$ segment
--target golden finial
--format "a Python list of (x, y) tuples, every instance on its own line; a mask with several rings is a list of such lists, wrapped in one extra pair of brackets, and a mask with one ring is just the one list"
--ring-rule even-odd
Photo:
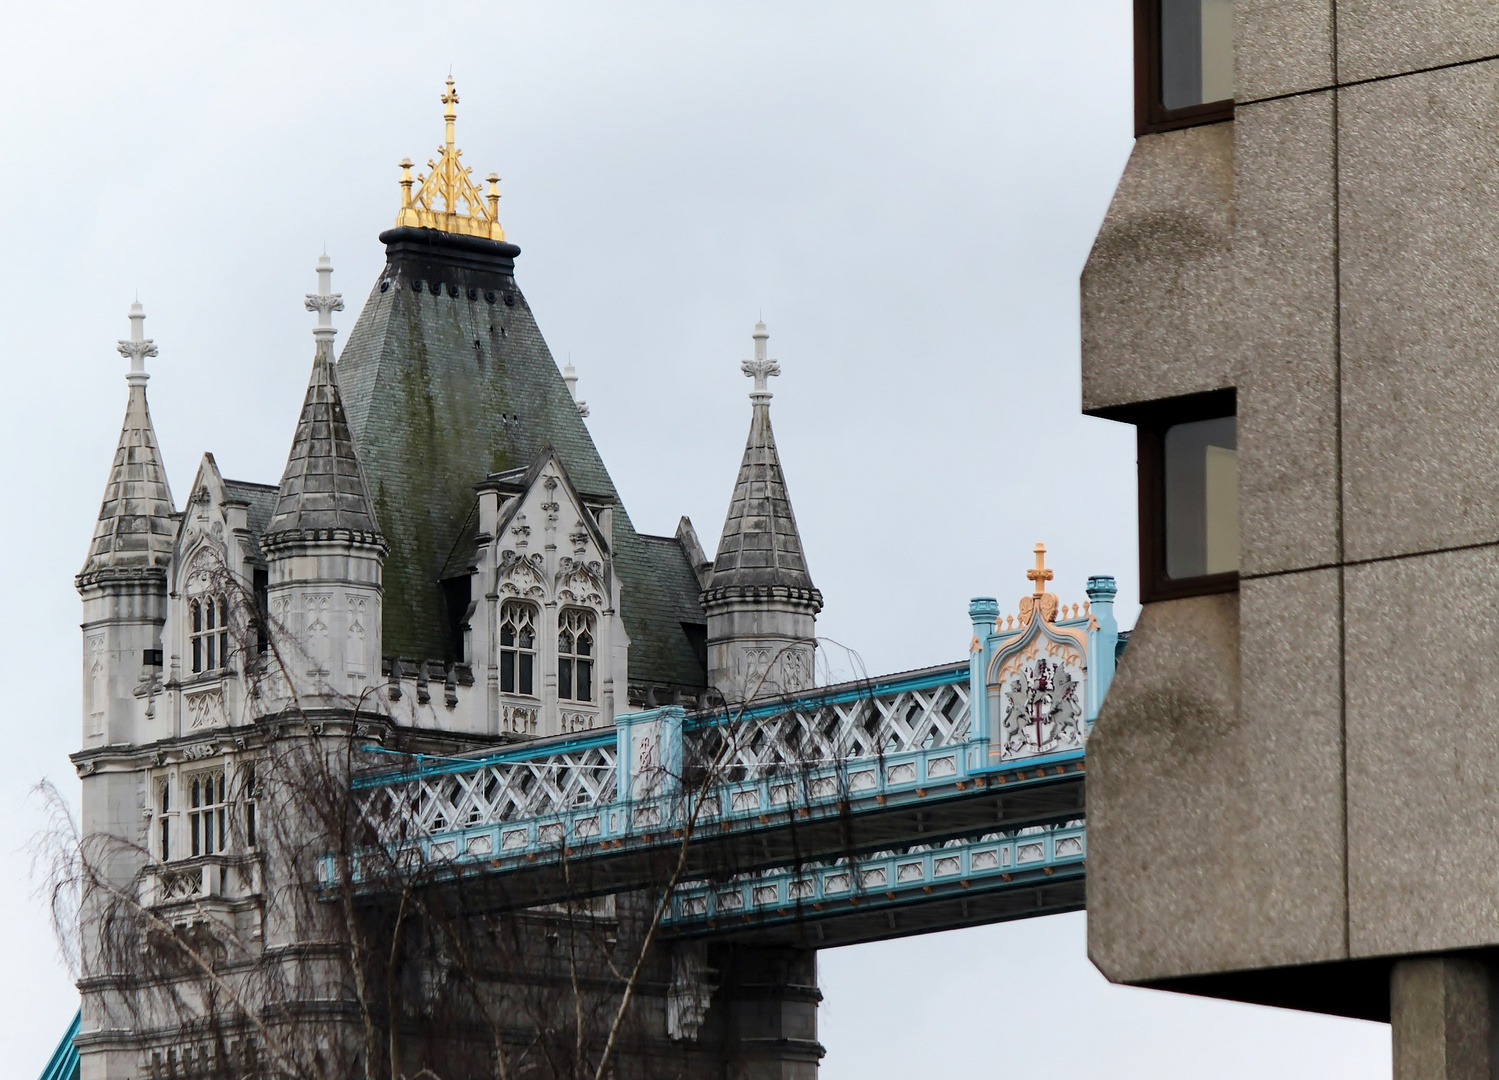
[(401, 162), (402, 206), (394, 223), (398, 226), (419, 227), (501, 241), (506, 237), (498, 221), (499, 177), (491, 172), (487, 198), (470, 178), (471, 170), (461, 164), (462, 151), (455, 146), (456, 106), (460, 99), (450, 74), (440, 100), (444, 104), (445, 142), (436, 161), (428, 161), (428, 173), (413, 180), (411, 176), (412, 161), (408, 158)]
[(1037, 543), (1034, 549), (1035, 557), (1035, 568), (1027, 571), (1027, 579), (1035, 583), (1035, 596), (1041, 596), (1045, 591), (1044, 584), (1054, 578), (1054, 572), (1045, 566), (1045, 556), (1046, 550), (1043, 543)]

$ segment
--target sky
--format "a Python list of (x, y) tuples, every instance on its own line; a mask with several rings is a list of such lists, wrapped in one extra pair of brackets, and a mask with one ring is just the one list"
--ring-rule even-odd
[[(77, 1004), (37, 895), (28, 844), (44, 823), (33, 786), (48, 777), (77, 799), (69, 754), (80, 742), (79, 600), (71, 582), (85, 555), (125, 404), (124, 361), (114, 350), (137, 294), (161, 355), (149, 361), (151, 410), (179, 506), (205, 450), (231, 478), (275, 483), (283, 468), (313, 351), (303, 299), (325, 248), (349, 309), (335, 319), (346, 334), (384, 262), (377, 234), (394, 222), (401, 157), (424, 162), (442, 140), (442, 80), (452, 71), (460, 93), (458, 140), (475, 175), (501, 173), (501, 222), (521, 249), (516, 275), (559, 362), (576, 365), (593, 435), (638, 529), (668, 535), (686, 513), (710, 550), (721, 527), (749, 423), (748, 382), (739, 371), (757, 317), (769, 324), (776, 434), (814, 580), (823, 593), (828, 677), (909, 669), (966, 656), (968, 598), (988, 594), (1014, 612), (1036, 541), (1046, 542), (1062, 600), (1080, 601), (1089, 574), (1115, 574), (1125, 626), (1138, 613), (1132, 432), (1079, 414), (1077, 278), (1130, 149), (1130, 0), (962, 3), (280, 3), (12, 5), (0, 41), (0, 201), (8, 217), (0, 284), (6, 422), (0, 425), (6, 523), (0, 538), (0, 673), (8, 690), (0, 784), (0, 1039), (7, 1075), (36, 1076)], [(1333, 1078), (1389, 1075), (1388, 1027), (1109, 986), (1085, 958), (1085, 915), (1074, 914), (822, 953), (824, 1080), (876, 1080), (951, 1073), (975, 1077)]]

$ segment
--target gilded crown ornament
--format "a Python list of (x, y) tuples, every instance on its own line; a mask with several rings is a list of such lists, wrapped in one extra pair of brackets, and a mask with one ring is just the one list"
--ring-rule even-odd
[(445, 107), (445, 142), (436, 161), (428, 160), (428, 171), (414, 180), (411, 171), (414, 165), (408, 157), (401, 162), (402, 207), (396, 218), (396, 226), (427, 228), (499, 241), (505, 241), (504, 231), (498, 221), (499, 177), (492, 172), (486, 179), (489, 186), (487, 194), (482, 194), (471, 178), (471, 170), (461, 163), (462, 151), (455, 146), (456, 105), (460, 101), (451, 75), (446, 81), (446, 91), (440, 98)]

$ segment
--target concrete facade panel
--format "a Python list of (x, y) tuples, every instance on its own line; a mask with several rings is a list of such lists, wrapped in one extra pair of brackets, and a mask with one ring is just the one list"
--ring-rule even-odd
[[(1337, 572), (1328, 570), (1247, 581), (1240, 593), (1161, 602), (1145, 607), (1088, 746), (1088, 930), (1090, 958), (1112, 980), (1135, 982), (1167, 977), (1336, 959), (1344, 955), (1344, 925), (1338, 681)], [(1295, 642), (1271, 631), (1293, 617), (1301, 630)]]
[(1235, 122), (1237, 303), (1251, 316), (1244, 320), (1245, 348), (1238, 379), (1241, 572), (1252, 574), (1330, 564), (1338, 559), (1336, 248), (1333, 103), (1329, 92), (1240, 107)]
[(1343, 83), (1380, 78), (1499, 55), (1499, 7), (1487, 0), (1337, 0), (1337, 60), (1339, 79)]
[(1499, 715), (1499, 608), (1494, 603), (1494, 585), (1499, 579), (1499, 546), (1380, 562), (1347, 568), (1346, 645), (1350, 950), (1357, 957), (1499, 945), (1499, 755), (1495, 748), (1495, 717)]
[(1333, 82), (1333, 0), (1236, 0), (1234, 6), (1235, 28), (1235, 97), (1240, 103), (1327, 87)]
[(1485, 63), (1410, 76), (1343, 90), (1340, 102), (1340, 250), (1346, 555), (1356, 560), (1499, 540), (1499, 470), (1492, 448), (1499, 443), (1499, 352), (1494, 347), (1494, 313), (1499, 310), (1499, 73), (1499, 63)]
[(1231, 309), (1233, 222), (1233, 125), (1225, 123), (1142, 137), (1136, 143), (1082, 275), (1082, 398), (1085, 411), (1231, 386), (1235, 349)]

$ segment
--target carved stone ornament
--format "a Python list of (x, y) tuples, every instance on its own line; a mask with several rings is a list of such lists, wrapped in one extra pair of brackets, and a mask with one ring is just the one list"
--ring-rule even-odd
[(189, 761), (201, 760), (215, 756), (220, 752), (217, 742), (205, 742), (184, 746), (180, 752), (183, 759)]
[(224, 725), (226, 721), (222, 691), (218, 687), (204, 692), (183, 695), (183, 701), (189, 729), (199, 729)]
[(560, 559), (555, 583), (558, 597), (574, 602), (600, 605), (604, 603), (604, 585), (601, 562), (577, 560), (565, 556)]
[(1078, 658), (1057, 654), (1045, 655), (1034, 646), (1010, 665), (997, 689), (1002, 757), (1030, 756), (1081, 748), (1084, 742), (1082, 688), (1082, 673), (1075, 662)]
[(546, 582), (543, 557), (540, 553), (528, 555), (505, 549), (501, 554), (501, 559), (498, 571), (498, 592), (541, 598), (546, 596)]

